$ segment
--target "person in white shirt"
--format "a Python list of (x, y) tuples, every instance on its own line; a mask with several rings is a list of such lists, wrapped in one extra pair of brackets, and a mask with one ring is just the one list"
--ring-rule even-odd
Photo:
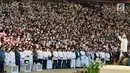
[(40, 48), (37, 50), (38, 58), (38, 62), (42, 64), (43, 64), (43, 53), (42, 48)]
[(43, 48), (43, 53), (42, 51), (43, 57), (43, 69), (47, 69), (47, 60), (48, 58), (47, 49)]
[(85, 64), (88, 68), (89, 66), (89, 55), (87, 49), (85, 51)]
[(9, 55), (9, 63), (11, 66), (15, 66), (16, 65), (15, 62), (15, 56), (14, 49), (12, 47), (9, 53), (10, 57)]
[(81, 63), (80, 59), (81, 55), (79, 50), (76, 50), (76, 67), (79, 68), (81, 67)]
[(18, 69), (20, 72), (20, 60), (21, 56), (20, 55), (19, 46), (16, 46), (14, 51), (15, 55), (15, 63), (17, 67), (18, 65)]
[(53, 69), (56, 69), (58, 65), (58, 54), (57, 49), (54, 49), (53, 54)]
[(120, 54), (120, 58), (124, 55), (122, 54), (123, 52), (125, 53), (129, 52), (127, 50), (128, 45), (128, 41), (127, 38), (125, 34), (122, 35), (122, 39), (121, 36), (120, 37), (118, 33), (117, 35), (118, 37), (121, 42), (121, 47), (120, 52), (121, 50)]
[(62, 68), (62, 64), (63, 56), (63, 51), (62, 53), (61, 49), (59, 49), (58, 54), (58, 68)]
[(24, 51), (22, 48), (20, 51), (20, 57), (21, 55), (20, 61), (21, 65), (24, 65), (25, 56)]
[(26, 49), (24, 51), (24, 57), (25, 55), (24, 63), (27, 65), (29, 65), (29, 61), (30, 53), (28, 47), (26, 47)]
[(66, 68), (68, 66), (66, 65), (67, 59), (67, 53), (65, 48), (63, 48), (63, 59), (62, 68)]
[(29, 63), (31, 67), (32, 70), (33, 64), (33, 54), (31, 46), (29, 49), (30, 56), (29, 54)]
[(110, 60), (110, 54), (107, 50), (105, 53), (105, 63), (108, 64), (109, 64)]
[(71, 68), (71, 51), (69, 50), (67, 50), (67, 68)]
[(5, 49), (5, 65), (9, 65), (10, 61), (9, 60), (10, 56), (9, 51), (11, 49)]
[(38, 62), (38, 58), (37, 49), (33, 46), (31, 50), (32, 50), (33, 54), (33, 64), (37, 64)]
[(94, 64), (94, 53), (96, 52), (92, 51), (91, 50), (91, 54), (92, 60), (91, 60)]
[(99, 60), (99, 52), (97, 48), (97, 51), (94, 53), (96, 54), (96, 58), (95, 62), (98, 62)]
[(47, 62), (47, 69), (52, 69), (52, 55), (50, 50), (48, 49), (47, 48), (47, 53), (48, 57)]
[(75, 63), (76, 55), (74, 50), (72, 50), (71, 53), (71, 68), (75, 68)]
[(103, 50), (99, 53), (101, 61), (104, 62), (105, 62), (104, 58), (105, 60), (105, 54)]
[(85, 52), (83, 48), (80, 52), (81, 54), (81, 65), (85, 65)]

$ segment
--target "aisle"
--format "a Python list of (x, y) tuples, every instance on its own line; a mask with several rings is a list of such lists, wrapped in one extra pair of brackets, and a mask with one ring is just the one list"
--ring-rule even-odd
[[(35, 72), (37, 71), (29, 72), (30, 73), (71, 73), (78, 70), (84, 70), (82, 69), (53, 69), (51, 70), (44, 70), (41, 72)], [(21, 71), (20, 73), (22, 73)]]

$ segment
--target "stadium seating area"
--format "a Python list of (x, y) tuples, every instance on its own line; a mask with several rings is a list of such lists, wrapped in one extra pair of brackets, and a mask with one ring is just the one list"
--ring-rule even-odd
[[(126, 5), (125, 12), (117, 12), (116, 5), (115, 3), (89, 3), (89, 1), (86, 5), (74, 4), (76, 3), (61, 2), (55, 3), (53, 2), (43, 3), (36, 1), (32, 1), (34, 2), (23, 3), (25, 2), (14, 2), (9, 4), (3, 3), (0, 6), (0, 26), (1, 30), (4, 30), (8, 36), (12, 36), (16, 37), (19, 35), (23, 38), (30, 40), (35, 43), (42, 43), (49, 42), (49, 41), (55, 44), (55, 42), (59, 42), (63, 44), (64, 45), (68, 45), (84, 46), (84, 47), (88, 46), (88, 48), (98, 49), (103, 48), (109, 49), (113, 48), (117, 49), (120, 46), (117, 39), (116, 34), (116, 33), (120, 33), (121, 34), (125, 32), (128, 37), (130, 33), (130, 7), (127, 3)], [(111, 46), (109, 47), (104, 47), (106, 46)], [(130, 39), (129, 37), (127, 38)]]

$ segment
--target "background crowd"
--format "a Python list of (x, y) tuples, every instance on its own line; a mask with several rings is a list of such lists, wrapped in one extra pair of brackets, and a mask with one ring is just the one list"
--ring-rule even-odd
[[(65, 2), (49, 2), (45, 3), (38, 1), (31, 1), (29, 2), (22, 2), (2, 3), (0, 6), (0, 18), (1, 40), (0, 45), (5, 48), (6, 47), (7, 49), (11, 48), (15, 49), (17, 45), (17, 48), (27, 48), (32, 49), (30, 48), (36, 49), (36, 45), (39, 45), (43, 48), (41, 49), (46, 48), (50, 49), (53, 48), (53, 50), (58, 50), (62, 49), (64, 47), (65, 50), (80, 50), (84, 49), (84, 51), (98, 51), (111, 52), (111, 53), (118, 50), (120, 46), (118, 39), (115, 35), (117, 33), (121, 34), (126, 33), (127, 36), (130, 36), (130, 27), (129, 23), (130, 19), (130, 5), (128, 4), (125, 5), (125, 11), (123, 12), (118, 12), (116, 6), (118, 5), (115, 3), (93, 3), (89, 2), (86, 4), (80, 4)], [(127, 37), (129, 41), (130, 38), (128, 37)]]

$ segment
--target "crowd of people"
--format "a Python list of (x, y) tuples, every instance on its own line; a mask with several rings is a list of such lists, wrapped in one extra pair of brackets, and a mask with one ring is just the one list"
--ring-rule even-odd
[[(86, 64), (84, 65), (89, 66), (88, 58), (90, 58), (94, 62), (98, 60), (95, 60), (99, 58), (106, 63), (106, 59), (111, 60), (117, 54), (113, 53), (118, 50), (120, 46), (118, 39), (115, 35), (117, 33), (121, 34), (126, 33), (127, 37), (130, 33), (130, 28), (129, 24), (130, 18), (130, 8), (129, 4), (125, 4), (125, 11), (123, 12), (118, 12), (116, 8), (116, 3), (94, 3), (88, 2), (88, 3), (84, 5), (74, 3), (62, 2), (50, 2), (44, 3), (37, 1), (33, 1), (31, 2), (20, 2), (6, 3), (2, 3), (0, 6), (0, 29), (2, 30), (0, 36), (1, 34), (1, 41), (0, 45), (4, 48), (5, 54), (5, 58), (3, 57), (1, 58), (4, 59), (9, 59), (5, 61), (7, 65), (19, 65), (24, 63), (28, 60), (32, 66), (34, 61), (39, 62), (43, 64), (43, 68), (51, 69), (52, 68), (70, 68), (81, 67), (81, 65)], [(82, 53), (79, 55), (75, 55), (76, 51)], [(96, 52), (100, 54), (102, 55), (95, 55)], [(1, 55), (3, 56), (2, 51), (1, 50)], [(17, 60), (17, 56), (19, 60), (20, 58), (20, 61)], [(128, 41), (130, 38), (128, 36)], [(107, 54), (108, 55), (103, 55), (103, 54)], [(7, 56), (11, 56), (9, 57), (7, 58)], [(20, 55), (15, 55), (18, 54)]]
[[(94, 50), (90, 49), (87, 47), (85, 48), (81, 47), (77, 48), (76, 46), (68, 46), (66, 47), (60, 44), (57, 48), (56, 45), (53, 45), (45, 46), (41, 44), (34, 44), (29, 41), (24, 41), (19, 39), (15, 39), (15, 38), (10, 36), (10, 38), (4, 37), (7, 35), (3, 32), (2, 31), (1, 36), (5, 38), (1, 38), (2, 43), (1, 41), (0, 58), (0, 68), (4, 70), (5, 69), (1, 66), (18, 66), (20, 72), (20, 66), (23, 65), (29, 65), (30, 68), (33, 69), (33, 65), (37, 64), (41, 64), (43, 69), (50, 69), (73, 68), (80, 68), (86, 66), (84, 67), (89, 67), (92, 63), (101, 61), (105, 63), (105, 64), (109, 64), (112, 61), (114, 52), (111, 52), (105, 49), (98, 49)], [(86, 49), (87, 48), (89, 49)]]

